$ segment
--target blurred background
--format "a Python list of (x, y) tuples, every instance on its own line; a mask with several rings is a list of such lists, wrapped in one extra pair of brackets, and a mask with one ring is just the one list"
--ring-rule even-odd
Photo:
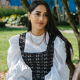
[[(0, 22), (3, 22), (3, 26), (5, 23), (7, 27), (8, 26), (11, 24), (11, 25), (26, 26), (27, 28), (27, 13), (22, 6), (20, 0), (0, 0)], [(48, 3), (54, 17), (55, 21), (58, 26), (58, 24), (61, 25), (59, 24), (66, 25), (68, 24), (68, 20), (66, 16), (66, 14), (62, 5), (62, 4), (61, 0), (58, 0), (58, 6), (56, 0), (43, 0), (46, 1)], [(67, 1), (69, 9), (72, 15), (74, 20), (75, 20), (75, 21), (77, 25), (79, 21), (78, 20), (77, 8), (74, 0), (69, 0)], [(27, 0), (29, 4), (30, 5), (33, 0)]]

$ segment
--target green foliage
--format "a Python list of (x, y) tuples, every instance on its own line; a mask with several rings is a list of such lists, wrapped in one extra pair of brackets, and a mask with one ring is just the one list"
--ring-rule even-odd
[[(57, 27), (58, 29), (67, 30), (71, 30), (73, 28), (69, 25), (58, 25)], [(79, 25), (76, 25), (77, 29), (79, 29)]]
[(58, 26), (59, 25), (70, 25), (69, 22), (65, 21), (62, 21), (58, 22), (58, 18), (56, 14), (52, 14), (56, 25)]
[(11, 23), (12, 21), (16, 20), (17, 16), (18, 15), (11, 15), (8, 19), (7, 23)]
[(18, 25), (28, 26), (27, 25), (28, 19), (28, 15), (26, 14), (24, 15), (22, 15), (19, 20), (19, 24)]
[(26, 12), (23, 8), (19, 7), (6, 7), (8, 8), (4, 7), (0, 7), (0, 18), (2, 18), (4, 16), (8, 16), (16, 14), (17, 15), (22, 15), (26, 13)]
[(5, 22), (0, 22), (0, 27), (5, 27)]
[(21, 16), (19, 15), (10, 15), (10, 18), (9, 16), (5, 17), (2, 17), (1, 22), (3, 22), (13, 25), (21, 26), (19, 25), (24, 26), (26, 26), (27, 25), (28, 15), (26, 14), (22, 15)]
[(79, 22), (78, 13), (71, 13), (71, 15), (76, 24), (79, 25)]
[[(56, 13), (52, 14), (55, 22), (57, 26), (58, 25), (70, 25), (70, 24), (67, 19), (67, 21), (62, 21), (58, 22), (58, 17)], [(74, 20), (75, 24), (78, 25), (79, 25), (79, 22), (78, 13), (76, 13), (72, 12), (71, 15)]]
[(9, 21), (9, 16), (5, 17), (2, 17), (1, 22), (3, 22), (7, 23), (8, 19)]

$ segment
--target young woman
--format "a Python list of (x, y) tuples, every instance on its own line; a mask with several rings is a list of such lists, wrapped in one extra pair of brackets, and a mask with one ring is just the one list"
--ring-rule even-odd
[(6, 80), (69, 80), (69, 69), (67, 65), (71, 60), (71, 56), (72, 50), (71, 44), (68, 41), (60, 32), (56, 27), (54, 23), (53, 17), (49, 8), (48, 4), (46, 2), (42, 1), (33, 1), (31, 5), (30, 6), (28, 14), (29, 25), (28, 28), (28, 32), (27, 32), (23, 34), (14, 36), (9, 39), (10, 44), (10, 48), (8, 50), (8, 56), (7, 61), (8, 59), (8, 64), (9, 70), (6, 77)]

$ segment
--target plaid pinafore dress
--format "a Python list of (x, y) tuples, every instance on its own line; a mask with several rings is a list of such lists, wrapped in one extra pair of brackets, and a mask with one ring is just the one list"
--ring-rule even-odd
[(48, 36), (50, 37), (49, 40), (47, 47), (47, 50), (43, 52), (31, 53), (24, 52), (25, 42), (26, 33), (24, 33), (20, 35), (19, 40), (19, 44), (21, 52), (22, 57), (25, 63), (31, 68), (32, 72), (32, 80), (44, 80), (45, 76), (46, 75), (50, 72), (51, 68), (53, 65), (53, 59), (54, 47), (54, 43), (55, 37), (53, 36)]

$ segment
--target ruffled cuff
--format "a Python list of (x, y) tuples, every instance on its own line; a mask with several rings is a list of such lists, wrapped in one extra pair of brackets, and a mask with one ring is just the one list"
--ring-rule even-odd
[(23, 57), (20, 57), (17, 64), (12, 67), (13, 66), (10, 67), (6, 77), (6, 80), (17, 80), (23, 78), (23, 80), (30, 80), (32, 77), (32, 71), (30, 67), (25, 64), (22, 58)]

